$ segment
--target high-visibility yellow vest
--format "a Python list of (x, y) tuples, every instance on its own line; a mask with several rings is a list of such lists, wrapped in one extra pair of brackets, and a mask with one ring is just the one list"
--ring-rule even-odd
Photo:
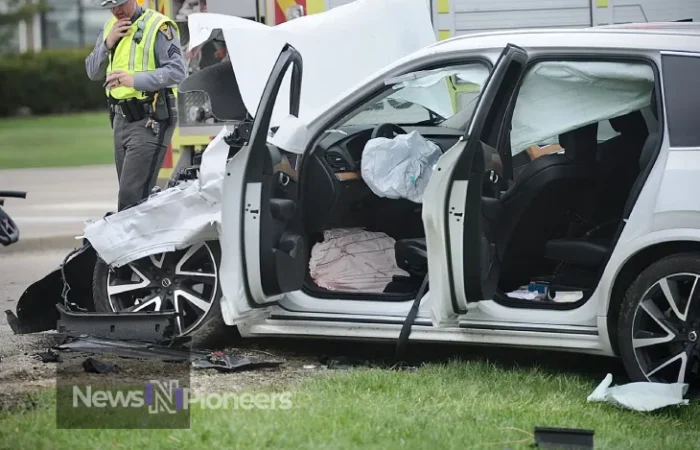
[[(169, 18), (151, 9), (144, 9), (142, 14), (131, 26), (129, 33), (123, 37), (110, 56), (110, 61), (107, 68), (107, 74), (115, 70), (122, 70), (132, 74), (145, 71), (151, 71), (156, 69), (155, 47), (156, 36), (160, 27), (168, 24), (173, 26), (179, 37), (179, 30), (175, 22)], [(106, 95), (119, 100), (132, 98), (143, 99), (148, 97), (149, 93), (138, 91), (131, 87), (119, 86), (112, 89), (106, 88)], [(106, 23), (103, 31), (106, 38), (117, 21), (116, 16)]]

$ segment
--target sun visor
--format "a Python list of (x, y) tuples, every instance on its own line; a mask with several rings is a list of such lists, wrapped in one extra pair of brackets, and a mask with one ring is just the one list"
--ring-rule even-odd
[[(243, 101), (248, 111), (254, 115), (272, 69), (283, 47), (289, 43), (301, 53), (303, 60), (303, 70), (299, 118), (308, 123), (324, 110), (330, 99), (336, 98), (382, 68), (420, 49), (435, 43), (435, 35), (432, 25), (428, 0), (357, 0), (351, 3), (320, 13), (298, 18), (273, 27), (240, 18), (207, 13), (190, 15), (190, 46), (196, 46), (207, 40), (217, 28), (222, 30)], [(289, 113), (289, 100), (290, 72), (282, 84), (274, 110), (271, 126), (281, 125)]]

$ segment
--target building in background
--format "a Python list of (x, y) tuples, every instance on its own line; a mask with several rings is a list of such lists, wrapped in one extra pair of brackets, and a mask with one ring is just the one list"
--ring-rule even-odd
[[(39, 15), (30, 20), (17, 22), (17, 23), (0, 26), (0, 54), (7, 53), (26, 52), (32, 50), (37, 50), (41, 48), (40, 35), (40, 28)], [(7, 14), (13, 12), (27, 0), (23, 0), (18, 2), (11, 2), (0, 0), (0, 14)]]

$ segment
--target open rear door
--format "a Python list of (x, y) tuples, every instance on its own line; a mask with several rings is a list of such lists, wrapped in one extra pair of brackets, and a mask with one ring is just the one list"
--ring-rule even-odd
[(226, 323), (231, 324), (253, 309), (272, 304), (284, 293), (298, 290), (302, 287), (308, 262), (308, 248), (303, 234), (294, 228), (297, 205), (293, 199), (275, 197), (275, 184), (279, 179), (273, 170), (280, 156), (279, 150), (267, 143), (271, 119), (278, 92), (288, 70), (291, 65), (290, 114), (298, 117), (302, 70), (302, 57), (292, 46), (287, 45), (281, 52), (263, 92), (254, 120), (248, 141), (229, 162), (223, 186), (223, 196), (221, 241), (222, 249), (221, 284), (223, 293), (222, 312)]
[[(459, 315), (467, 313), (468, 303), (491, 299), (495, 293), (498, 281), (500, 262), (496, 251), (494, 227), (500, 216), (499, 198), (487, 196), (482, 189), (492, 175), (490, 155), (498, 149), (506, 178), (511, 178), (510, 149), (507, 140), (510, 133), (502, 132), (513, 106), (514, 97), (526, 66), (528, 55), (522, 48), (509, 44), (503, 51), (488, 79), (465, 137), (449, 154), (441, 165), (449, 166), (449, 170), (436, 172), (443, 180), (430, 180), (442, 190), (433, 194), (437, 197), (446, 199), (439, 210), (434, 211), (434, 216), (426, 219), (437, 225), (436, 230), (441, 230), (446, 238), (444, 246), (448, 276), (430, 270), (430, 287), (446, 284), (444, 280), (449, 279), (449, 289), (438, 293), (433, 304), (433, 321), (436, 326), (453, 326)], [(431, 252), (431, 240), (428, 234), (428, 248)]]

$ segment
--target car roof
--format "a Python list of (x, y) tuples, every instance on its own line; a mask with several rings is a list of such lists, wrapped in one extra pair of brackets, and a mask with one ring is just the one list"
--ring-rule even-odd
[(438, 42), (425, 49), (429, 53), (444, 53), (474, 49), (504, 48), (509, 43), (525, 48), (550, 48), (554, 46), (561, 48), (632, 49), (642, 49), (664, 51), (700, 52), (700, 24), (690, 23), (673, 22), (669, 23), (621, 24), (614, 26), (607, 26), (583, 28), (537, 29), (519, 29), (483, 32), (458, 36)]
[(628, 29), (671, 30), (677, 30), (690, 33), (692, 34), (700, 32), (700, 22), (649, 22), (645, 23), (628, 23), (604, 25), (593, 27), (599, 29)]

